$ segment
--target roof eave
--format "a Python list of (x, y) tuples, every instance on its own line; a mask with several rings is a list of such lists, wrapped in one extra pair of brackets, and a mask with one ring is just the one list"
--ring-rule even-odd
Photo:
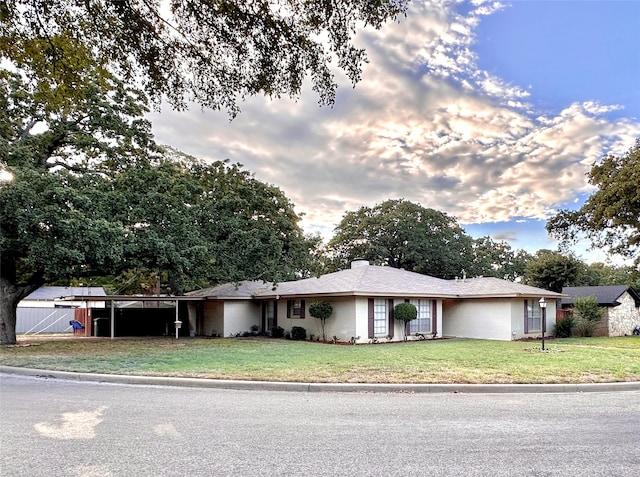
[(108, 295), (104, 296), (68, 296), (61, 299), (63, 301), (203, 301), (207, 299), (207, 297), (198, 297), (179, 295), (181, 296), (146, 296), (124, 295)]
[(563, 298), (568, 297), (568, 295), (558, 294), (544, 294), (524, 293), (520, 293), (517, 292), (513, 293), (492, 293), (474, 294), (470, 293), (460, 294), (456, 295), (456, 298), (532, 298), (537, 299), (541, 298), (559, 300)]

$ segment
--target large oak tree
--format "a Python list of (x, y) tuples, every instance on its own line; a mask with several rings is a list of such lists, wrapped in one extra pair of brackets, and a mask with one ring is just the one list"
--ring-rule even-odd
[(473, 240), (457, 222), (454, 218), (444, 213), (404, 200), (388, 200), (373, 207), (362, 207), (355, 211), (346, 212), (335, 230), (335, 234), (329, 244), (329, 252), (338, 268), (345, 268), (351, 260), (359, 258), (367, 259), (375, 264), (389, 266), (445, 278), (460, 276), (469, 268), (473, 261)]
[(589, 183), (598, 188), (577, 211), (563, 210), (547, 222), (547, 229), (550, 234), (566, 244), (575, 242), (583, 234), (587, 236), (594, 247), (603, 248), (611, 252), (634, 260), (636, 267), (640, 266), (640, 138), (626, 154), (620, 156), (609, 155), (593, 165), (588, 175)]
[(260, 182), (239, 166), (220, 162), (207, 164), (155, 145), (148, 122), (142, 117), (147, 109), (145, 95), (106, 75), (77, 85), (84, 100), (72, 102), (58, 99), (59, 90), (42, 91), (37, 81), (28, 81), (18, 73), (0, 69), (0, 167), (12, 179), (0, 182), (0, 344), (15, 343), (16, 303), (40, 286), (62, 278), (103, 275), (134, 269), (160, 270), (166, 275), (169, 287), (175, 293), (201, 285), (252, 278), (270, 280), (290, 279), (308, 268), (308, 248), (314, 244), (303, 235), (291, 203), (278, 188)]

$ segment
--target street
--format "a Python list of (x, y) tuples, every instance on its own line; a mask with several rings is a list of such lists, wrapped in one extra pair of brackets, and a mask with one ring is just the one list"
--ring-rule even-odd
[(446, 476), (636, 476), (640, 471), (640, 392), (529, 394), (314, 393), (267, 391), (245, 391), (95, 383), (0, 375), (0, 443), (2, 476), (303, 476), (312, 475), (341, 476), (439, 475)]

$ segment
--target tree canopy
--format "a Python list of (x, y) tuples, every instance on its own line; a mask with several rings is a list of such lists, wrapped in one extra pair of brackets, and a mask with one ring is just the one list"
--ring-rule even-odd
[(628, 285), (640, 290), (640, 273), (631, 266), (618, 266), (606, 264), (599, 262), (586, 265), (579, 275), (577, 286), (621, 285)]
[[(0, 59), (9, 59), (22, 69), (31, 71), (45, 89), (52, 78), (70, 85), (68, 92), (73, 93), (72, 85), (81, 82), (84, 70), (91, 64), (119, 77), (128, 84), (141, 86), (156, 102), (165, 96), (174, 107), (183, 108), (190, 99), (205, 107), (228, 110), (231, 115), (237, 114), (239, 99), (260, 93), (270, 97), (299, 96), (305, 78), (309, 77), (321, 104), (330, 104), (334, 101), (336, 86), (333, 63), (355, 84), (359, 81), (366, 58), (365, 50), (355, 46), (353, 41), (359, 28), (368, 26), (376, 28), (406, 12), (407, 0), (332, 0), (258, 0), (247, 2), (232, 0), (129, 0), (2, 0), (0, 4)], [(96, 61), (88, 64), (88, 57), (93, 57)]]
[(239, 166), (221, 162), (207, 164), (154, 144), (149, 123), (142, 117), (147, 108), (145, 95), (108, 76), (79, 86), (84, 99), (75, 103), (41, 101), (43, 91), (17, 73), (0, 70), (0, 165), (13, 179), (0, 183), (0, 284), (2, 291), (0, 302), (0, 343), (15, 342), (16, 303), (39, 286), (63, 278), (102, 275), (137, 269), (158, 270), (166, 276), (169, 289), (175, 293), (202, 285), (253, 278), (277, 281), (305, 273), (308, 268), (308, 249), (315, 241), (304, 237), (291, 203), (278, 188), (260, 182)]
[(350, 261), (360, 258), (366, 259), (375, 264), (385, 265), (449, 279), (459, 276), (489, 276), (514, 280), (524, 275), (525, 266), (531, 255), (523, 251), (514, 251), (505, 241), (496, 241), (488, 237), (474, 239), (466, 233), (454, 218), (442, 212), (401, 199), (386, 201), (373, 207), (362, 207), (356, 211), (347, 212), (336, 228), (334, 236), (328, 244), (327, 250), (331, 263), (329, 268), (338, 269), (347, 267)]
[(605, 157), (599, 162), (593, 165), (588, 175), (589, 183), (598, 188), (577, 211), (563, 210), (547, 222), (547, 231), (565, 244), (574, 243), (583, 234), (589, 238), (593, 246), (606, 249), (615, 254), (634, 259), (636, 267), (640, 264), (640, 140), (639, 138), (633, 147), (625, 154), (619, 157), (611, 155)]
[(401, 199), (386, 201), (373, 207), (362, 207), (354, 212), (347, 212), (335, 230), (335, 234), (329, 243), (328, 249), (338, 267), (345, 268), (350, 261), (360, 258), (366, 259), (375, 264), (384, 265), (436, 276), (452, 278), (461, 275), (465, 267), (472, 262), (472, 251), (473, 239), (464, 232), (455, 219), (444, 213)]
[(470, 276), (488, 276), (511, 280), (515, 280), (524, 276), (527, 262), (533, 258), (529, 253), (523, 250), (513, 250), (511, 246), (505, 241), (497, 241), (488, 236), (479, 238), (474, 240), (473, 249), (473, 262), (467, 265), (465, 269)]
[(526, 263), (524, 280), (527, 284), (560, 293), (564, 286), (572, 286), (578, 284), (577, 280), (581, 271), (584, 266), (583, 262), (572, 256), (568, 256), (556, 251), (541, 249)]

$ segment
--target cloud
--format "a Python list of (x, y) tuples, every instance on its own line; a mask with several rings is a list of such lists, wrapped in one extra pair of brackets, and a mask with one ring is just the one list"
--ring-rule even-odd
[(606, 114), (619, 109), (618, 105), (572, 102), (555, 111), (537, 110), (531, 103), (530, 88), (511, 84), (481, 69), (472, 48), (477, 28), (483, 17), (506, 7), (500, 2), (473, 1), (464, 3), (443, 0), (436, 2), (413, 2), (406, 20), (384, 26), (381, 31), (364, 31), (358, 40), (366, 49), (370, 60), (356, 89), (343, 80), (334, 108), (319, 108), (309, 88), (297, 102), (283, 98), (274, 102), (258, 97), (247, 100), (240, 115), (231, 123), (224, 112), (201, 111), (197, 107), (188, 112), (165, 111), (151, 115), (157, 140), (200, 158), (214, 160), (227, 158), (242, 163), (260, 179), (279, 186), (304, 214), (303, 224), (307, 230), (329, 235), (345, 211), (401, 197), (454, 215), (463, 223), (508, 221), (515, 217), (545, 219), (559, 206), (590, 190), (584, 175), (605, 152), (622, 153), (634, 142), (640, 123), (630, 119), (609, 120)]

